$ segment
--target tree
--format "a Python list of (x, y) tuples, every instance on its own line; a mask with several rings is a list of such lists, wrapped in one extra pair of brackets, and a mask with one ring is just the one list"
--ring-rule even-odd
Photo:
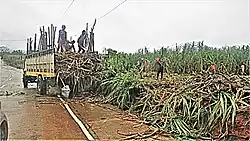
[(116, 54), (117, 52), (117, 51), (110, 48), (107, 49), (109, 55)]

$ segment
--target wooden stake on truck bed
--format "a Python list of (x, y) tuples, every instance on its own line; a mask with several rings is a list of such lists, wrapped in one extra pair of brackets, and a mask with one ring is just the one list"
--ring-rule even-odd
[(53, 43), (53, 24), (51, 24), (50, 29), (50, 36), (51, 44), (51, 48), (54, 48)]
[(90, 41), (89, 44), (91, 53), (92, 52), (94, 52), (94, 32), (93, 32), (96, 22), (96, 18), (90, 32)]
[(29, 38), (27, 38), (27, 49), (26, 53), (28, 56), (29, 52)]
[(50, 50), (51, 46), (51, 36), (50, 27), (48, 27), (48, 47)]
[(38, 51), (42, 50), (41, 49), (41, 46), (42, 42), (40, 41), (42, 41), (41, 37), (42, 31), (40, 26), (40, 36), (38, 46)]
[(30, 38), (29, 41), (29, 49), (30, 51), (28, 52), (32, 53), (32, 38)]
[(45, 50), (49, 49), (48, 48), (48, 42), (47, 44), (48, 36), (46, 31), (45, 34), (45, 39), (44, 37), (45, 45)]
[(37, 50), (36, 42), (37, 40), (37, 34), (35, 34), (34, 41), (34, 52), (38, 51)]
[(55, 40), (56, 28), (58, 27), (54, 27), (53, 25), (53, 49), (55, 46)]
[(42, 50), (45, 50), (45, 36), (44, 38), (45, 34), (45, 29), (43, 25), (42, 30), (42, 36), (41, 34), (42, 38)]

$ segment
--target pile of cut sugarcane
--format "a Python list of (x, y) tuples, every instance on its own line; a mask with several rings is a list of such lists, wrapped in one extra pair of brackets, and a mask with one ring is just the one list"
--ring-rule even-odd
[(100, 54), (96, 53), (90, 53), (92, 52), (82, 54), (78, 53), (70, 52), (63, 52), (61, 53), (56, 53), (55, 56), (55, 63), (56, 75), (57, 73), (59, 77), (64, 83), (64, 85), (69, 85), (73, 95), (74, 96), (79, 93), (80, 94), (84, 92), (93, 92), (96, 88), (100, 82), (100, 78), (101, 74), (100, 74), (102, 67), (101, 62), (101, 58)]
[[(121, 107), (129, 107), (129, 112), (138, 116), (142, 122), (151, 125), (157, 129), (157, 133), (164, 132), (176, 137), (189, 137), (207, 139), (220, 139), (231, 136), (232, 131), (234, 127), (237, 127), (236, 123), (239, 112), (245, 111), (250, 105), (250, 78), (235, 75), (217, 74), (203, 73), (190, 76), (181, 77), (175, 76), (168, 77), (160, 81), (150, 78), (144, 80), (139, 82), (131, 75), (120, 75), (114, 78), (105, 81), (101, 84), (106, 88), (110, 88), (106, 96), (106, 100)], [(139, 139), (139, 135), (132, 138)], [(131, 84), (126, 82), (131, 80)]]
[(136, 102), (129, 110), (139, 115), (144, 122), (149, 124), (175, 136), (180, 136), (201, 138), (203, 137), (218, 138), (222, 138), (230, 135), (230, 131), (235, 127), (236, 117), (239, 112), (249, 108), (250, 98), (250, 79), (246, 77), (241, 77), (236, 75), (212, 74), (206, 73), (208, 74), (198, 74), (194, 76), (183, 78), (177, 81), (165, 80), (159, 82), (155, 80), (150, 81), (148, 80), (143, 83), (144, 88), (143, 97)]

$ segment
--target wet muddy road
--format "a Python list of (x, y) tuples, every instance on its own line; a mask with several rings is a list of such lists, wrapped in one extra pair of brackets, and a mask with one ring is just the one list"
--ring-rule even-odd
[(24, 89), (22, 83), (22, 70), (20, 70), (4, 65), (2, 61), (0, 63), (0, 100), (2, 104), (2, 110), (6, 115), (8, 119), (9, 129), (9, 139), (14, 140), (18, 139), (33, 140), (39, 139), (46, 140), (51, 140), (55, 139), (60, 140), (66, 139), (64, 140), (85, 140), (86, 138), (81, 131), (74, 121), (68, 113), (63, 107), (58, 99), (45, 97), (42, 97), (36, 94), (35, 84), (29, 84), (29, 89)]

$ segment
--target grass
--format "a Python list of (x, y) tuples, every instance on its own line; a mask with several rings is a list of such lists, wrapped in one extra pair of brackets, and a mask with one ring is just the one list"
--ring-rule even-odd
[(26, 56), (22, 55), (17, 55), (7, 54), (3, 54), (3, 61), (8, 65), (14, 67), (18, 69), (23, 69), (24, 67), (24, 57)]

